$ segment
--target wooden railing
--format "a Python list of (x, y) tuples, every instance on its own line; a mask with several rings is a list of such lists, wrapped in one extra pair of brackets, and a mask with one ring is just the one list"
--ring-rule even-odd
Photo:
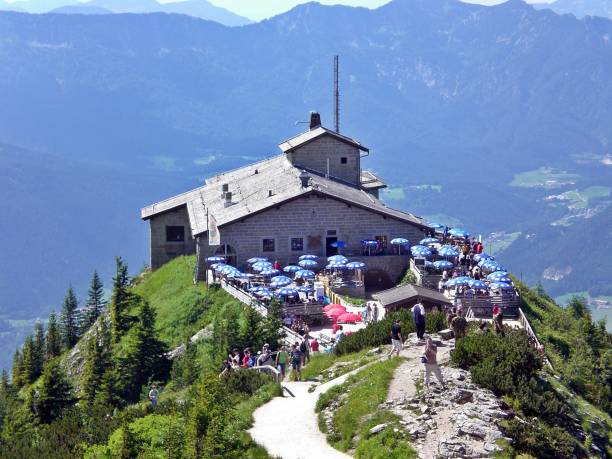
[(542, 353), (543, 362), (552, 369), (553, 368), (551, 363), (544, 353), (544, 347), (540, 342), (535, 332), (531, 326), (527, 318), (520, 307), (518, 309), (518, 318), (519, 322), (531, 340), (532, 345), (536, 348), (537, 351)]

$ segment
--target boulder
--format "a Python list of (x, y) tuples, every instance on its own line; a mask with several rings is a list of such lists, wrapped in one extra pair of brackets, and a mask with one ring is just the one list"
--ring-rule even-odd
[(473, 396), (474, 396), (473, 392), (468, 390), (462, 389), (458, 389), (456, 393), (451, 397), (451, 401), (455, 403), (462, 404), (464, 404), (473, 400)]
[(453, 338), (453, 334), (452, 330), (448, 329), (444, 329), (444, 330), (439, 331), (438, 334), (442, 340), (449, 340)]
[(382, 424), (379, 424), (371, 428), (369, 431), (370, 434), (373, 435), (378, 433), (385, 429), (387, 426), (386, 422)]

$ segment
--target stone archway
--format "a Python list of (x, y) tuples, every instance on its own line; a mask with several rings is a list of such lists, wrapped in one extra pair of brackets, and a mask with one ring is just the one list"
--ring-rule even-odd
[(237, 254), (235, 248), (228, 244), (223, 244), (215, 250), (215, 255), (221, 255), (225, 257), (227, 263), (231, 265), (236, 266), (237, 258)]
[(365, 272), (364, 277), (364, 286), (366, 291), (378, 291), (394, 287), (395, 285), (390, 277), (387, 272), (381, 269), (370, 269)]

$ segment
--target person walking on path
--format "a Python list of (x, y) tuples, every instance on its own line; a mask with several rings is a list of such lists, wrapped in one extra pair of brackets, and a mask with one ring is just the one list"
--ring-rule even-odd
[(288, 362), (289, 358), (289, 354), (288, 354), (286, 346), (282, 346), (280, 351), (277, 353), (275, 363), (280, 372), (281, 382), (284, 380), (286, 373), (286, 366)]
[(396, 352), (396, 355), (399, 356), (399, 354), (402, 349), (403, 341), (401, 333), (401, 322), (398, 318), (391, 328), (391, 336), (392, 348), (388, 356), (390, 360), (391, 356), (392, 357), (394, 352)]
[(461, 315), (457, 315), (452, 319), (450, 323), (450, 327), (456, 340), (460, 339), (465, 337), (468, 325), (467, 320), (463, 317)]
[(437, 347), (431, 338), (432, 337), (427, 337), (425, 346), (424, 350), (424, 354), (422, 359), (424, 364), (424, 388), (429, 390), (429, 386), (430, 376), (432, 372), (433, 372), (444, 389), (446, 389), (441, 371), (437, 363)]
[(424, 337), (425, 331), (425, 310), (422, 304), (417, 302), (412, 309), (414, 320), (416, 327), (417, 338), (421, 341)]
[(297, 381), (301, 381), (301, 366), (302, 354), (298, 346), (297, 341), (296, 344), (292, 345), (291, 352), (291, 356), (292, 372), (295, 372)]
[(319, 351), (319, 343), (316, 337), (315, 336), (311, 343), (310, 341), (310, 346), (312, 353), (318, 353)]
[(310, 362), (310, 349), (309, 336), (307, 335), (306, 334), (299, 346), (299, 349), (301, 353), (301, 365), (304, 366), (305, 364)]
[(493, 322), (495, 326), (495, 330), (497, 334), (501, 335), (504, 338), (505, 334), (503, 327), (503, 313), (502, 309), (498, 306), (493, 307)]
[(153, 384), (151, 389), (149, 392), (148, 397), (151, 403), (152, 407), (156, 407), (158, 402), (159, 392), (156, 385), (154, 384)]
[(379, 312), (378, 308), (376, 304), (375, 303), (372, 307), (372, 320), (370, 320), (374, 323), (377, 322), (378, 318), (378, 314)]

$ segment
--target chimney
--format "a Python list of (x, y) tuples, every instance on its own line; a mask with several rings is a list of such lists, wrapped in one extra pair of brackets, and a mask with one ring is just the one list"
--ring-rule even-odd
[(232, 192), (228, 191), (224, 194), (225, 198), (224, 207), (228, 207), (232, 205)]
[(302, 188), (307, 188), (309, 185), (310, 178), (310, 174), (304, 170), (303, 169), (299, 176), (299, 178), (301, 181)]
[(310, 130), (316, 129), (317, 128), (321, 126), (321, 120), (320, 115), (319, 113), (315, 111), (311, 111), (310, 114)]

